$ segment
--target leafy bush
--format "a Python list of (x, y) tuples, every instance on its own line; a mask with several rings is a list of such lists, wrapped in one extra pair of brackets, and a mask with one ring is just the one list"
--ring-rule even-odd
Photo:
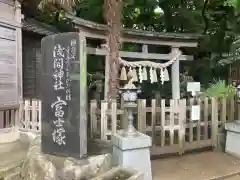
[(215, 80), (215, 83), (211, 84), (209, 88), (208, 88), (204, 91), (204, 95), (208, 97), (225, 98), (232, 98), (236, 95), (237, 89), (232, 85), (226, 85), (225, 81), (223, 80)]

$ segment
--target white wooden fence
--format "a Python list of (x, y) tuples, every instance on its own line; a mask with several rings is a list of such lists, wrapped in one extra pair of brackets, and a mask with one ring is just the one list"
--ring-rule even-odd
[(8, 131), (13, 127), (15, 126), (15, 122), (17, 122), (14, 120), (18, 118), (18, 111), (17, 109), (13, 109), (11, 110), (0, 111), (0, 132), (4, 132)]
[(0, 111), (0, 132), (9, 132), (9, 130), (14, 128), (15, 127), (19, 127), (20, 132), (21, 131), (29, 131), (38, 133), (41, 132), (41, 101), (39, 100), (34, 99), (30, 100), (24, 100), (21, 104), (19, 109), (15, 109)]
[(20, 126), (20, 130), (23, 131), (29, 131), (38, 133), (41, 132), (41, 101), (39, 100), (33, 99), (31, 100), (24, 100), (21, 106), (22, 111), (21, 112), (20, 117), (21, 115)]
[[(229, 120), (234, 120), (237, 108), (234, 100), (228, 100), (224, 99), (218, 100), (214, 98), (210, 99), (205, 98), (199, 99), (197, 101), (201, 108), (200, 121), (192, 121), (190, 116), (191, 108), (193, 104), (193, 99), (183, 99), (176, 101), (162, 99), (158, 105), (155, 99), (151, 99), (151, 105), (146, 105), (146, 99), (139, 99), (137, 108), (135, 108), (135, 117), (136, 127), (139, 131), (152, 137), (152, 142), (151, 155), (159, 155), (169, 153), (177, 153), (181, 154), (190, 150), (206, 147), (212, 147), (216, 148), (218, 145), (218, 132), (222, 130), (225, 122)], [(103, 101), (99, 104), (96, 100), (92, 100), (90, 106), (91, 133), (92, 137), (107, 141), (111, 139), (111, 134), (116, 132), (118, 129), (122, 129), (126, 124), (126, 114), (124, 110), (124, 105), (120, 104), (113, 100), (111, 102)], [(239, 117), (238, 113), (237, 117)]]
[[(158, 104), (154, 98), (149, 106), (146, 105), (146, 100), (142, 99), (138, 100), (138, 106), (135, 111), (136, 116), (135, 119), (137, 129), (141, 132), (150, 135), (153, 141), (153, 146), (151, 152), (156, 155), (177, 152), (181, 154), (188, 150), (209, 146), (217, 147), (217, 138), (218, 130), (222, 128), (224, 123), (229, 120), (233, 120), (236, 118), (240, 118), (240, 111), (239, 106), (237, 107), (234, 100), (227, 101), (223, 99), (219, 101), (215, 99), (210, 100), (205, 98), (201, 100), (199, 98), (198, 103), (201, 107), (201, 120), (193, 122), (189, 117), (190, 107), (193, 103), (193, 99), (185, 100), (179, 100), (177, 103), (170, 99), (168, 104), (166, 100), (162, 99)], [(110, 102), (102, 101), (99, 106), (97, 102), (94, 99), (90, 104), (90, 109), (89, 113), (91, 129), (91, 134), (92, 138), (98, 138), (104, 140), (108, 140), (112, 133), (115, 133), (118, 129), (122, 129), (126, 124), (126, 114), (124, 110), (124, 105), (118, 104), (114, 101)], [(21, 105), (20, 110), (14, 110), (0, 111), (0, 132), (10, 129), (14, 126), (17, 125), (21, 131), (29, 131), (37, 133), (41, 133), (41, 100), (25, 100)], [(19, 123), (15, 120), (20, 120)]]

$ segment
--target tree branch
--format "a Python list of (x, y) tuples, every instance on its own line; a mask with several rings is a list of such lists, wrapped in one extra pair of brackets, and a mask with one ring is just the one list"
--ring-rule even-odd
[(206, 13), (207, 8), (208, 6), (209, 0), (205, 0), (202, 12), (202, 16), (205, 24), (205, 28), (204, 29), (203, 34), (207, 34), (206, 33), (208, 29), (208, 19), (205, 13)]

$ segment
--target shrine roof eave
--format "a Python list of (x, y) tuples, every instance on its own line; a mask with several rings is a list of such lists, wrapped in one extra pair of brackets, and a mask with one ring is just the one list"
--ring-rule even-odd
[[(148, 31), (133, 29), (124, 28), (123, 33), (125, 43), (128, 38), (129, 42), (136, 42), (133, 40), (142, 40), (143, 44), (145, 40), (151, 40), (156, 42), (159, 41), (165, 41), (173, 42), (173, 41), (177, 43), (176, 45), (187, 47), (196, 47), (198, 44), (198, 40), (202, 39), (203, 35), (197, 34), (176, 33), (170, 33), (158, 32)], [(87, 33), (86, 37), (93, 37), (92, 35), (96, 34), (99, 35), (106, 36), (107, 32), (107, 26), (103, 24), (100, 24), (77, 17), (71, 14), (66, 14), (66, 18), (67, 18), (74, 24), (75, 28), (76, 28), (85, 33)], [(157, 43), (152, 43), (155, 44), (159, 44)]]
[(23, 31), (35, 33), (43, 36), (53, 35), (54, 34), (59, 33), (59, 31), (54, 27), (40, 22), (30, 18), (28, 18), (22, 21), (22, 27)]

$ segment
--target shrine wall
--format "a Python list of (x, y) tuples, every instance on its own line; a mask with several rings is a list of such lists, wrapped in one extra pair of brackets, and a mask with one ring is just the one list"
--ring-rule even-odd
[(3, 18), (10, 21), (14, 20), (15, 16), (14, 18), (14, 1), (12, 0), (0, 0), (0, 18)]
[(22, 17), (21, 10), (21, 5), (18, 1), (8, 0), (0, 0), (0, 110), (15, 109), (19, 107), (20, 101), (22, 97), (22, 38), (21, 21)]

